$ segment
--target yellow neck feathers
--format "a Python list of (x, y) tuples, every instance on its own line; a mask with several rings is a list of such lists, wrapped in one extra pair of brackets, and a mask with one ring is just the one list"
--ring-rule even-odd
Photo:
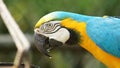
[(73, 20), (69, 18), (64, 20), (63, 20), (61, 24), (66, 27), (69, 28), (70, 28), (80, 33), (82, 42), (78, 44), (80, 44), (80, 46), (81, 46), (87, 50), (91, 53), (93, 53), (91, 54), (95, 56), (93, 57), (95, 57), (100, 61), (106, 65), (110, 68), (120, 68), (120, 59), (113, 56), (107, 53), (101, 49), (91, 40), (87, 34), (86, 29), (86, 23), (84, 22), (78, 22)]

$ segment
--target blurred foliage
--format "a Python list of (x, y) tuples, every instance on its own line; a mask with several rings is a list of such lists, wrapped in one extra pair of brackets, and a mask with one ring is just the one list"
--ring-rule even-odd
[[(57, 11), (66, 11), (83, 14), (88, 15), (101, 16), (105, 15), (116, 16), (120, 16), (120, 10), (119, 12), (120, 6), (120, 0), (4, 0), (4, 1), (6, 4), (12, 15), (15, 19), (18, 24), (24, 33), (33, 34), (33, 32), (34, 26), (39, 19), (44, 15), (50, 12)], [(47, 57), (40, 55), (40, 53), (36, 51), (37, 50), (33, 47), (32, 46), (31, 56), (33, 65), (34, 64), (42, 66), (40, 67), (43, 68), (105, 68), (105, 66), (94, 58), (93, 56), (84, 50), (78, 47), (76, 48), (68, 48), (70, 47), (63, 48), (65, 47), (61, 48), (55, 50), (51, 53), (53, 57), (53, 59), (49, 60)], [(14, 59), (13, 55), (15, 55), (15, 48), (12, 49), (5, 47), (6, 48), (0, 47), (0, 62), (3, 61), (10, 61), (10, 62)], [(0, 34), (7, 34), (8, 32), (5, 26), (2, 22), (3, 22), (1, 18), (0, 19)], [(8, 56), (4, 55), (7, 53)], [(81, 51), (82, 50), (84, 51)]]
[[(62, 47), (52, 50), (50, 54), (52, 57), (52, 59), (50, 59), (46, 56), (42, 54), (38, 51), (37, 51), (35, 47), (32, 47), (30, 51), (31, 55), (30, 56), (32, 60), (31, 59), (31, 64), (34, 65), (40, 66), (40, 68), (106, 68), (102, 63), (98, 61), (90, 54), (82, 48), (78, 46), (73, 46), (72, 48), (70, 47)], [(9, 45), (9, 44), (6, 46), (0, 46), (0, 62), (13, 62), (15, 56), (16, 50), (15, 46), (13, 46)], [(8, 48), (8, 46), (10, 46), (12, 47), (10, 47)]]
[[(66, 11), (78, 13), (82, 14), (91, 15), (100, 16), (107, 15), (118, 16), (120, 15), (119, 11), (120, 7), (120, 0), (91, 0), (93, 1), (89, 0), (54, 0), (56, 1), (50, 0), (11, 0), (13, 1), (9, 0), (4, 0), (8, 8), (19, 25), (23, 31), (23, 32), (28, 33), (33, 33), (33, 29), (35, 24), (40, 18), (41, 17), (46, 14), (50, 12), (57, 11)], [(0, 33), (7, 33), (6, 28), (5, 30), (5, 26), (1, 25), (1, 24), (0, 22), (0, 27), (2, 27), (0, 31)], [(0, 21), (1, 23), (1, 19)]]

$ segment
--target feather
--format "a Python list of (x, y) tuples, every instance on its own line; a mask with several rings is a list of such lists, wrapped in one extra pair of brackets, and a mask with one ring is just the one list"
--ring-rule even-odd
[(120, 19), (111, 17), (107, 17), (109, 18), (99, 18), (88, 21), (87, 26), (87, 32), (90, 38), (102, 49), (110, 54), (111, 54), (115, 56), (120, 58)]

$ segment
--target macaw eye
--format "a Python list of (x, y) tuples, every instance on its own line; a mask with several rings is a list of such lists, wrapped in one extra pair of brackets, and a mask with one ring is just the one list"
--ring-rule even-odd
[(40, 28), (40, 30), (42, 33), (49, 34), (55, 33), (57, 31), (61, 28), (60, 23), (47, 22), (47, 23), (42, 24)]

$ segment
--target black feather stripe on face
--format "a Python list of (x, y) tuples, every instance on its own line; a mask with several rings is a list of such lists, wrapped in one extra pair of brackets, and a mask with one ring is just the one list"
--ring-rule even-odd
[(71, 45), (75, 45), (81, 42), (80, 35), (79, 33), (72, 29), (65, 28), (67, 29), (68, 29), (68, 30), (70, 33), (70, 37), (68, 41), (67, 40), (66, 44)]

